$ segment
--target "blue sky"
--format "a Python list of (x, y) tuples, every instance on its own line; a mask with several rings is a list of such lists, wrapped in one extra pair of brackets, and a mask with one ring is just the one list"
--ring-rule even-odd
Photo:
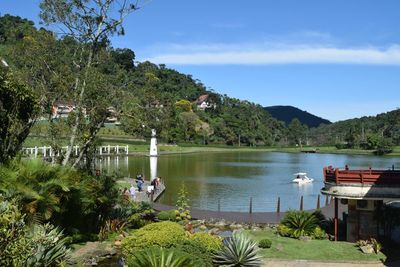
[[(307, 0), (282, 0), (278, 1), (258, 0), (247, 1), (209, 0), (196, 1), (180, 0), (152, 0), (141, 2), (143, 7), (128, 17), (125, 24), (126, 35), (112, 38), (112, 42), (115, 47), (128, 47), (135, 51), (137, 61), (149, 60), (156, 63), (164, 63), (170, 67), (199, 79), (208, 87), (220, 93), (258, 103), (264, 106), (277, 105), (292, 105), (333, 121), (375, 114), (392, 110), (400, 106), (400, 17), (397, 12), (400, 8), (400, 0), (337, 0), (333, 1)], [(1, 0), (0, 9), (1, 14), (10, 13), (31, 19), (38, 23), (39, 0)]]

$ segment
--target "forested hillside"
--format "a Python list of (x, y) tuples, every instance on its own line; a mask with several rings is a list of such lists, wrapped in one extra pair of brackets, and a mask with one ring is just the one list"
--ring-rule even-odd
[(306, 111), (301, 110), (298, 108), (291, 106), (282, 106), (271, 106), (263, 108), (270, 113), (272, 117), (273, 117), (288, 124), (294, 119), (297, 118), (301, 123), (306, 125), (310, 128), (318, 127), (322, 124), (331, 124), (330, 121), (314, 115)]
[[(286, 127), (264, 111), (262, 107), (256, 104), (236, 99), (207, 90), (203, 84), (189, 75), (182, 74), (163, 65), (158, 65), (148, 62), (134, 64), (135, 54), (129, 49), (115, 49), (107, 39), (97, 40), (96, 46), (91, 40), (80, 43), (77, 38), (71, 38), (67, 35), (56, 38), (52, 32), (44, 29), (36, 29), (33, 22), (14, 16), (6, 15), (0, 18), (0, 56), (6, 60), (13, 72), (33, 88), (40, 98), (41, 110), (38, 116), (50, 121), (48, 134), (69, 137), (74, 128), (80, 134), (75, 138), (84, 144), (91, 143), (107, 115), (107, 107), (113, 106), (117, 111), (121, 121), (123, 130), (136, 137), (149, 137), (150, 128), (155, 128), (159, 137), (167, 142), (191, 142), (204, 144), (211, 143), (253, 145), (273, 145), (283, 140), (286, 133)], [(86, 123), (83, 117), (78, 118), (73, 114), (66, 120), (56, 120), (51, 117), (51, 110), (53, 105), (60, 102), (77, 103), (82, 105), (75, 114), (79, 115), (79, 110), (86, 114)], [(204, 107), (198, 107), (201, 103), (197, 100), (201, 95), (204, 99)], [(90, 64), (84, 66), (82, 62), (90, 57)], [(77, 53), (83, 54), (77, 62)], [(87, 48), (92, 47), (93, 51)]]
[[(67, 35), (57, 37), (54, 33), (43, 28), (37, 29), (31, 21), (10, 15), (0, 16), (0, 57), (6, 60), (14, 76), (34, 90), (40, 101), (40, 111), (36, 117), (47, 120), (46, 129), (40, 128), (40, 134), (48, 137), (50, 145), (57, 148), (57, 138), (63, 137), (81, 145), (87, 153), (97, 139), (97, 134), (109, 115), (109, 107), (114, 107), (121, 122), (121, 129), (134, 137), (149, 138), (151, 128), (156, 128), (159, 139), (169, 143), (180, 143), (246, 145), (335, 145), (339, 148), (347, 148), (358, 147), (368, 149), (382, 149), (385, 154), (392, 145), (400, 145), (400, 111), (397, 110), (376, 116), (343, 121), (331, 124), (327, 121), (292, 107), (286, 108), (278, 117), (276, 113), (277, 107), (266, 108), (282, 122), (272, 116), (259, 105), (243, 100), (235, 99), (208, 89), (198, 80), (169, 68), (149, 62), (134, 63), (136, 53), (129, 49), (114, 48), (107, 38), (92, 39), (73, 38)], [(72, 103), (78, 107), (66, 120), (52, 118), (52, 107), (59, 102)], [(319, 127), (310, 129), (322, 123)]]
[(393, 145), (400, 145), (400, 108), (392, 111), (374, 116), (365, 117), (341, 121), (328, 125), (323, 125), (315, 129), (311, 130), (310, 136), (315, 144), (334, 144), (339, 148), (352, 148), (357, 147), (367, 149), (374, 149), (381, 150), (382, 153), (388, 152)]

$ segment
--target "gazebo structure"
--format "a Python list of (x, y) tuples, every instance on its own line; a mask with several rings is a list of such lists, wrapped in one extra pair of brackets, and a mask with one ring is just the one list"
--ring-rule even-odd
[(346, 239), (352, 242), (362, 239), (366, 239), (379, 236), (381, 232), (378, 215), (384, 205), (400, 200), (400, 170), (394, 170), (394, 166), (388, 170), (380, 170), (369, 168), (362, 170), (350, 170), (347, 165), (344, 169), (334, 168), (330, 166), (323, 169), (325, 187), (320, 190), (322, 194), (334, 197), (334, 202), (335, 214), (334, 218), (335, 228), (335, 241), (338, 237), (338, 201), (340, 200), (342, 204), (347, 204), (348, 207)]

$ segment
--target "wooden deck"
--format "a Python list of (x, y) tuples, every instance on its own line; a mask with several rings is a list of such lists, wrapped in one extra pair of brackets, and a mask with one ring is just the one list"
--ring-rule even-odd
[[(165, 186), (162, 182), (160, 185), (156, 190), (152, 191), (148, 191), (148, 187), (151, 186), (149, 181), (145, 181), (143, 185), (143, 190), (140, 192), (136, 192), (134, 201), (139, 202), (143, 202), (141, 201), (148, 202), (154, 202), (164, 193), (165, 189)], [(137, 185), (135, 180), (136, 179), (124, 177), (123, 181), (130, 184)]]

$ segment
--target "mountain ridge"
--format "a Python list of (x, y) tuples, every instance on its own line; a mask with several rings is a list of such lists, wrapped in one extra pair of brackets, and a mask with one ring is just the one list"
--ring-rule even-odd
[(315, 115), (308, 112), (300, 109), (296, 107), (288, 105), (277, 105), (273, 106), (263, 107), (273, 117), (288, 124), (296, 117), (301, 123), (306, 125), (310, 128), (314, 128), (319, 126), (322, 124), (332, 124), (332, 122), (328, 120)]

